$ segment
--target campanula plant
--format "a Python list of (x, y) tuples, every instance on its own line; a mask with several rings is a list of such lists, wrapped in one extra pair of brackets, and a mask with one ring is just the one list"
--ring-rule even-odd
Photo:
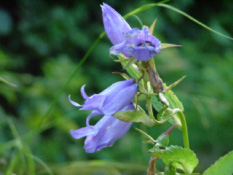
[[(84, 148), (86, 152), (94, 154), (103, 149), (115, 150), (115, 148), (107, 148), (112, 146), (118, 139), (124, 136), (134, 123), (148, 127), (155, 127), (158, 131), (162, 130), (158, 126), (165, 125), (170, 127), (167, 131), (161, 131), (161, 135), (153, 136), (142, 130), (135, 128), (140, 134), (147, 139), (142, 144), (150, 144), (147, 154), (151, 155), (147, 171), (147, 175), (197, 175), (200, 173), (193, 172), (198, 163), (196, 155), (190, 148), (189, 144), (188, 129), (184, 112), (184, 108), (181, 102), (172, 90), (177, 85), (184, 79), (184, 76), (169, 86), (163, 81), (156, 69), (155, 64), (158, 58), (154, 59), (161, 50), (172, 47), (176, 47), (179, 45), (161, 43), (159, 39), (154, 36), (155, 20), (150, 27), (144, 26), (140, 29), (130, 26), (122, 16), (109, 5), (103, 3), (101, 6), (105, 31), (111, 43), (108, 50), (101, 50), (101, 51), (115, 55), (115, 62), (119, 62), (123, 68), (121, 73), (118, 72), (125, 80), (114, 83), (98, 94), (87, 95), (85, 91), (85, 84), (81, 89), (81, 94), (85, 101), (81, 104), (73, 101), (73, 95), (68, 97), (70, 103), (81, 110), (88, 110), (89, 114), (86, 119), (86, 125), (79, 128), (70, 128), (71, 137), (75, 139), (80, 139), (86, 137)], [(32, 175), (44, 173), (40, 166), (44, 166), (48, 174), (53, 174), (44, 162), (38, 157), (31, 152), (28, 146), (34, 135), (44, 130), (41, 126), (47, 118), (61, 95), (89, 55), (104, 35), (104, 31), (90, 48), (77, 66), (74, 71), (58, 93), (44, 115), (40, 117), (34, 129), (29, 134), (27, 139), (21, 139), (21, 136), (17, 133), (17, 129), (11, 120), (7, 122), (14, 138), (1, 147), (3, 151), (17, 147), (18, 153), (7, 156), (11, 158), (0, 158), (0, 164), (5, 164), (8, 166), (4, 175), (21, 174), (28, 174)], [(230, 152), (205, 171), (203, 175), (232, 175), (233, 171), (233, 152)], [(156, 3), (150, 4), (139, 7), (125, 16), (128, 17), (153, 7), (158, 6), (172, 10), (186, 17), (212, 32), (232, 40), (233, 39), (210, 28), (182, 11), (167, 4), (162, 4), (167, 0)], [(183, 140), (183, 146), (174, 145), (174, 143), (169, 143), (170, 134), (174, 129), (178, 130), (182, 134)], [(54, 169), (56, 174), (68, 174), (71, 172), (64, 169)], [(91, 119), (97, 115), (103, 116), (93, 125)], [(159, 159), (163, 162), (164, 166), (157, 169), (156, 165)], [(40, 162), (39, 172), (36, 172), (34, 161)], [(25, 168), (21, 168), (17, 163), (21, 160)], [(101, 164), (109, 170), (108, 164), (102, 162), (96, 166)], [(0, 78), (0, 80), (10, 85), (13, 85), (4, 79)], [(72, 170), (72, 172), (80, 174), (79, 168), (77, 172)], [(2, 174), (2, 166), (0, 166), (0, 174)], [(114, 169), (113, 173), (120, 174)], [(67, 167), (73, 167), (73, 163)], [(28, 173), (23, 169), (28, 169)], [(130, 143), (132, 147), (135, 145)], [(20, 170), (19, 172), (14, 170)]]
[[(113, 46), (109, 50), (110, 54), (116, 55), (120, 59), (115, 62), (120, 62), (128, 74), (120, 73), (126, 80), (114, 83), (99, 94), (95, 94), (89, 97), (85, 92), (85, 84), (81, 89), (81, 93), (85, 101), (83, 105), (73, 101), (69, 98), (70, 103), (82, 110), (90, 110), (91, 112), (86, 121), (86, 127), (70, 131), (73, 138), (78, 139), (86, 137), (85, 143), (84, 147), (87, 153), (93, 153), (101, 150), (106, 147), (111, 147), (115, 141), (124, 135), (129, 129), (133, 122), (144, 124), (148, 126), (157, 126), (171, 124), (170, 129), (160, 135), (155, 139), (142, 130), (135, 128), (148, 140), (144, 143), (153, 144), (147, 153), (151, 154), (147, 175), (165, 174), (170, 175), (176, 175), (199, 174), (192, 172), (199, 162), (195, 154), (189, 147), (188, 129), (186, 123), (183, 105), (171, 89), (181, 82), (185, 78), (183, 77), (172, 84), (168, 86), (161, 79), (155, 67), (154, 56), (163, 49), (171, 47), (177, 47), (177, 45), (162, 43), (152, 34), (157, 20), (154, 21), (150, 28), (144, 25), (142, 29), (132, 28), (120, 14), (107, 4), (103, 3), (102, 7), (103, 22), (106, 33)], [(175, 127), (182, 132), (184, 147), (173, 145), (169, 145), (169, 135)], [(160, 159), (165, 163), (164, 172), (156, 172), (156, 161)], [(95, 125), (90, 125), (89, 120), (96, 115), (104, 115)], [(146, 98), (146, 109), (138, 105), (138, 101), (140, 101), (142, 96), (145, 101)], [(212, 175), (207, 172), (205, 175)]]

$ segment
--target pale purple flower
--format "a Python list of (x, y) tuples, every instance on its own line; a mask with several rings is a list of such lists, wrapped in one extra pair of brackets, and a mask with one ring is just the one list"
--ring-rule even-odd
[[(85, 143), (85, 149), (87, 153), (92, 153), (105, 147), (111, 146), (116, 140), (124, 135), (128, 130), (132, 124), (130, 121), (129, 123), (121, 121), (111, 115), (119, 111), (130, 110), (134, 110), (132, 103), (132, 101), (137, 91), (137, 84), (132, 80), (126, 80), (124, 81), (120, 81), (113, 84), (109, 87), (100, 93), (92, 95), (93, 96), (88, 97), (84, 90), (85, 84), (81, 89), (81, 93), (84, 99), (86, 100), (83, 105), (81, 105), (71, 100), (69, 95), (69, 100), (74, 106), (79, 107), (83, 107), (79, 110), (92, 110), (92, 112), (87, 118), (86, 123), (86, 127), (75, 130), (71, 130), (71, 134), (75, 139), (79, 139), (83, 137), (87, 136)], [(96, 115), (104, 115), (104, 117), (95, 124), (97, 125), (91, 126), (89, 123), (90, 119)]]
[(102, 9), (104, 26), (108, 37), (113, 44), (114, 46), (110, 49), (110, 53), (115, 55), (119, 55), (121, 53), (130, 58), (134, 57), (139, 61), (147, 61), (154, 57), (154, 55), (158, 53), (161, 49), (161, 43), (157, 38), (150, 34), (149, 33), (149, 28), (145, 26), (140, 30), (136, 28), (132, 29), (131, 28), (121, 15), (108, 5), (107, 4), (103, 4)]
[[(94, 126), (89, 125), (89, 120), (90, 116), (98, 115), (100, 113), (96, 113), (95, 112), (91, 113), (87, 120), (87, 126), (79, 129), (77, 130), (71, 130), (70, 132), (74, 139), (79, 139), (83, 137), (86, 137), (85, 143), (84, 147), (87, 153), (92, 153), (100, 150), (105, 147), (109, 147), (113, 145), (117, 139), (121, 138), (128, 131), (132, 124), (132, 122), (125, 122), (118, 119), (110, 115), (106, 115), (101, 118)], [(122, 109), (122, 111), (125, 110), (134, 110), (133, 104), (131, 102), (129, 105)]]

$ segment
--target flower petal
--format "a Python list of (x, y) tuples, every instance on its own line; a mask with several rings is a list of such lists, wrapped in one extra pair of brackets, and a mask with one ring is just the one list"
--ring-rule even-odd
[(103, 3), (102, 7), (101, 5), (102, 10), (104, 27), (107, 35), (110, 40), (114, 45), (122, 42), (126, 39), (125, 38), (124, 34), (131, 30), (131, 28), (129, 25), (121, 15), (111, 7), (108, 5), (104, 3)]
[(124, 88), (118, 89), (118, 92), (114, 94), (112, 94), (106, 97), (106, 99), (103, 104), (102, 109), (103, 113), (106, 115), (111, 115), (120, 110), (129, 104), (134, 98), (137, 91), (137, 84), (133, 82), (131, 83), (133, 84), (125, 86)]
[(91, 118), (96, 115), (100, 115), (101, 113), (97, 111), (94, 111), (87, 117), (86, 121), (86, 125), (89, 126), (91, 125), (89, 123)]
[(81, 89), (81, 93), (83, 98), (86, 99), (88, 99), (89, 98), (86, 93), (85, 90), (85, 86), (87, 85), (83, 85)]
[(147, 61), (154, 57), (155, 53), (154, 47), (150, 46), (142, 46), (134, 48), (134, 51), (133, 52), (136, 59), (140, 61)]
[(71, 95), (69, 95), (68, 98), (70, 103), (75, 106), (77, 107), (81, 107), (83, 105), (78, 104), (78, 103), (71, 100)]
[(89, 127), (85, 127), (75, 130), (70, 130), (70, 133), (74, 139), (80, 139), (80, 138), (95, 134), (99, 131), (94, 128), (95, 127), (87, 126)]
[(102, 107), (103, 103), (106, 98), (106, 96), (104, 95), (95, 94), (88, 98), (82, 106), (83, 107), (79, 110), (97, 110), (101, 112), (102, 111)]
[(132, 124), (132, 122), (127, 123), (119, 120), (114, 117), (110, 116), (105, 116), (93, 127), (98, 128), (98, 133), (95, 135), (88, 135), (85, 141), (85, 147), (84, 147), (87, 153), (93, 153), (93, 152), (101, 150), (102, 148), (112, 146), (115, 142), (115, 141), (121, 137), (128, 131)]

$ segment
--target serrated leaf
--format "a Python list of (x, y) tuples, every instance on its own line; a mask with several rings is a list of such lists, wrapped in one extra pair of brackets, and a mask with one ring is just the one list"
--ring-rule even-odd
[(222, 157), (206, 170), (203, 174), (204, 175), (232, 175), (233, 173), (233, 151), (229, 152), (229, 153)]
[(139, 106), (137, 110), (121, 111), (118, 112), (113, 115), (114, 117), (118, 118), (118, 119), (126, 122), (130, 122), (133, 121), (131, 122), (141, 123), (151, 127), (152, 126), (154, 125), (154, 121), (148, 116), (142, 108), (141, 109)]
[(177, 146), (173, 146), (173, 145), (163, 150), (159, 150), (155, 149), (155, 150), (152, 149), (149, 151), (153, 154), (152, 155), (160, 157), (167, 166), (171, 166), (175, 168), (183, 170), (186, 173), (192, 173), (193, 169), (197, 166), (198, 162), (198, 158), (197, 160), (195, 153), (191, 150), (186, 148), (184, 148)]

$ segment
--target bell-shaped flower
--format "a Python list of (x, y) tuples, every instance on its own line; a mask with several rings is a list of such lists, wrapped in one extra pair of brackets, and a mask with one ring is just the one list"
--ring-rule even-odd
[[(85, 149), (87, 153), (91, 153), (101, 149), (105, 147), (111, 146), (117, 139), (121, 137), (127, 132), (130, 127), (132, 123), (130, 121), (129, 123), (121, 121), (118, 119), (111, 116), (115, 113), (119, 111), (130, 110), (134, 110), (132, 103), (132, 101), (137, 91), (137, 84), (132, 80), (126, 80), (124, 81), (120, 81), (113, 84), (109, 87), (100, 93), (92, 95), (93, 96), (88, 97), (84, 90), (85, 84), (81, 89), (81, 93), (84, 99), (86, 100), (83, 105), (81, 105), (73, 101), (69, 98), (70, 103), (77, 107), (81, 107), (80, 111), (81, 110), (92, 110), (92, 112), (87, 118), (86, 123), (86, 127), (75, 130), (71, 130), (71, 134), (75, 139), (79, 139), (83, 137), (87, 136), (85, 143)], [(95, 124), (97, 125), (91, 126), (89, 123), (90, 119), (96, 115), (104, 115), (104, 117)]]
[(103, 4), (102, 8), (103, 18), (104, 27), (108, 37), (113, 44), (114, 46), (110, 49), (110, 53), (115, 55), (119, 55), (121, 53), (127, 57), (131, 58), (134, 57), (139, 61), (147, 61), (154, 57), (154, 55), (158, 53), (161, 49), (161, 43), (157, 38), (150, 34), (149, 33), (149, 28), (147, 27), (143, 27), (142, 30), (135, 28), (133, 30), (120, 14), (113, 9), (113, 8), (106, 4)]
[(104, 3), (103, 4), (101, 7), (102, 7), (102, 11), (104, 26), (106, 32), (108, 37), (114, 46), (115, 45), (121, 43), (125, 40), (125, 33), (126, 33), (131, 30), (131, 27), (129, 25), (121, 15), (111, 7), (108, 5)]
[(95, 94), (89, 97), (87, 95), (84, 90), (85, 86), (84, 84), (81, 89), (81, 93), (83, 97), (86, 101), (83, 105), (81, 105), (73, 101), (69, 98), (70, 102), (75, 106), (79, 107), (83, 107), (79, 110), (90, 110), (97, 111), (101, 114), (106, 115), (111, 115), (122, 109), (124, 107), (128, 105), (133, 100), (135, 95), (137, 91), (137, 84), (132, 80), (127, 80), (123, 81), (120, 81), (113, 84), (109, 87), (100, 93), (99, 94)]
[[(88, 118), (87, 117), (86, 125), (88, 126), (79, 129), (77, 130), (71, 130), (70, 132), (73, 138), (78, 139), (83, 138), (81, 137), (86, 137), (85, 143), (84, 147), (87, 153), (91, 153), (102, 150), (102, 148), (109, 147), (110, 147), (114, 144), (116, 140), (122, 137), (128, 131), (132, 124), (132, 122), (125, 122), (118, 119), (110, 115), (106, 115), (103, 117), (93, 126), (90, 125), (89, 122), (90, 117), (100, 114), (97, 112), (92, 112)], [(130, 104), (123, 108), (122, 111), (127, 110), (134, 110), (134, 106), (131, 102)]]

